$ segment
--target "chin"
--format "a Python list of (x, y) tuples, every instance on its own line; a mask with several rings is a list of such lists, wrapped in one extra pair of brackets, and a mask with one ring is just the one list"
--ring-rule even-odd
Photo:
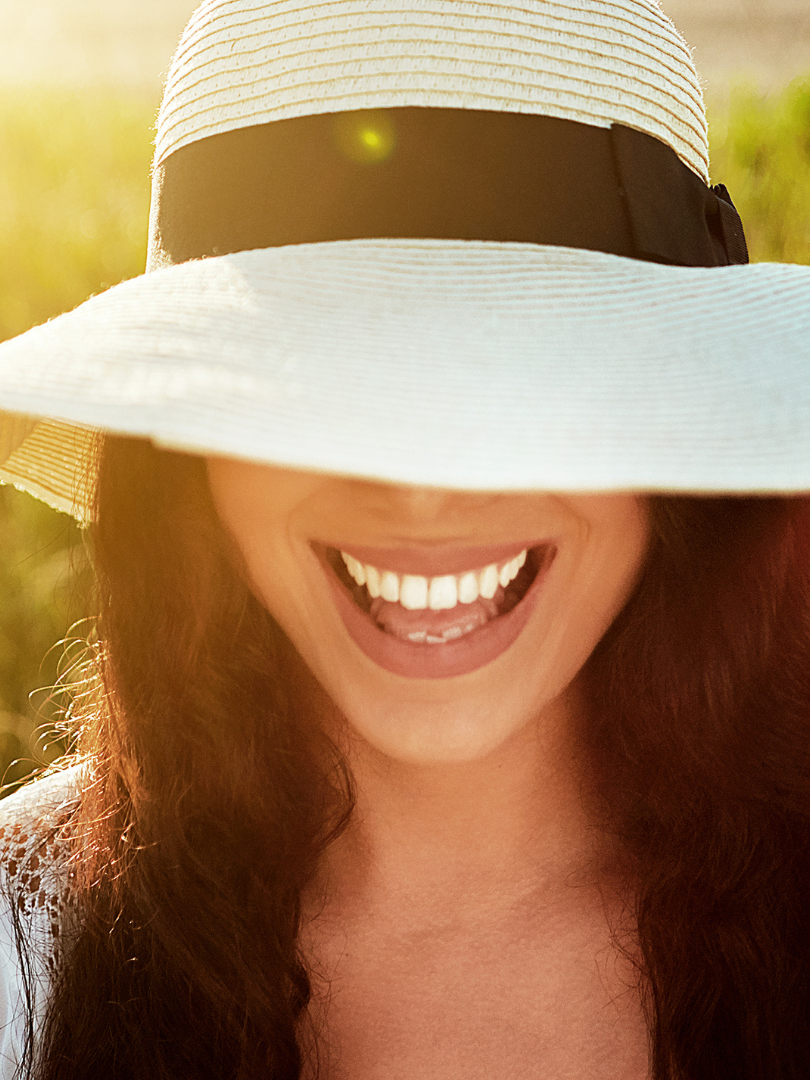
[(410, 684), (407, 694), (403, 692), (401, 679), (384, 671), (375, 672), (370, 679), (367, 669), (351, 680), (348, 669), (343, 666), (343, 677), (333, 687), (330, 696), (337, 706), (339, 737), (356, 750), (367, 750), (400, 763), (416, 765), (462, 764), (483, 760), (515, 741), (530, 736), (549, 713), (567, 709), (567, 694), (559, 695), (557, 686), (547, 694), (537, 687), (525, 687), (522, 694), (514, 672), (509, 670), (483, 678), (483, 673), (450, 683), (431, 680), (418, 685)]

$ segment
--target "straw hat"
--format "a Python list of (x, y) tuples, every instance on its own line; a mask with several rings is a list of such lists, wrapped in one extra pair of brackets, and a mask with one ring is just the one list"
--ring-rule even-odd
[(191, 19), (171, 66), (158, 125), (148, 273), (0, 346), (0, 463), (3, 477), (66, 509), (73, 505), (78, 461), (96, 429), (148, 436), (161, 445), (350, 475), (467, 489), (794, 491), (810, 489), (810, 267), (748, 264), (742, 228), (725, 188), (710, 188), (706, 124), (700, 87), (687, 47), (654, 0), (397, 0), (206, 0)]

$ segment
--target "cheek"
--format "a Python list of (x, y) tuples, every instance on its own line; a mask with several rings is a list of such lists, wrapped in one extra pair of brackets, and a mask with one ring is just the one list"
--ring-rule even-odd
[(224, 459), (210, 458), (207, 463), (210, 489), (215, 507), (223, 526), (233, 541), (234, 557), (240, 564), (246, 583), (262, 603), (276, 616), (289, 600), (288, 594), (293, 575), (290, 532), (298, 507), (310, 494), (312, 480), (304, 474)]
[(584, 663), (628, 601), (640, 577), (649, 547), (650, 533), (648, 509), (645, 501), (629, 496), (594, 496), (581, 499), (582, 545), (575, 549), (562, 577), (558, 599), (561, 631), (559, 646), (574, 668)]
[(645, 500), (629, 496), (601, 496), (598, 503), (603, 513), (594, 520), (591, 531), (592, 539), (589, 562), (594, 603), (601, 608), (618, 613), (638, 579), (645, 561), (650, 541), (649, 511)]
[(240, 520), (230, 531), (235, 543), (235, 558), (239, 561), (245, 585), (288, 635), (296, 636), (302, 623), (307, 621), (307, 591), (296, 560), (291, 552), (289, 543), (284, 533)]

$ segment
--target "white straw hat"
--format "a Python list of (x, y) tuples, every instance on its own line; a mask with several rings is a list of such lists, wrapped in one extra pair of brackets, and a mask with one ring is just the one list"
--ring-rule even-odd
[(146, 436), (165, 446), (379, 479), (468, 489), (657, 490), (716, 492), (810, 490), (810, 267), (748, 264), (742, 228), (725, 189), (709, 187), (707, 134), (701, 92), (687, 47), (653, 0), (523, 0), (519, 3), (436, 0), (207, 0), (193, 16), (173, 61), (159, 118), (148, 273), (0, 346), (0, 476), (63, 508), (73, 507), (80, 459), (96, 429)]

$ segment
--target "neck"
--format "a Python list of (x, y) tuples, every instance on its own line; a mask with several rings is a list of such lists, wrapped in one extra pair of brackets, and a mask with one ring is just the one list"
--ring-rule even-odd
[(458, 763), (406, 763), (383, 756), (358, 739), (348, 739), (347, 755), (358, 791), (357, 807), (348, 831), (328, 850), (321, 882), (327, 889), (329, 907), (369, 910), (375, 906), (442, 917), (442, 913), (490, 911), (494, 905), (511, 906), (526, 899), (552, 898), (562, 885), (594, 873), (600, 856), (598, 831), (592, 824), (583, 803), (582, 784), (572, 737), (572, 709), (568, 702), (549, 707), (537, 721), (481, 760)]

